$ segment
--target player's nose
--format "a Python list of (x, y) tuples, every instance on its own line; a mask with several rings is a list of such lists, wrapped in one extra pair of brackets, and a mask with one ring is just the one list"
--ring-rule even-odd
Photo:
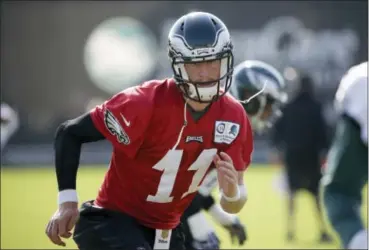
[(205, 62), (204, 63), (200, 63), (196, 66), (198, 66), (198, 80), (201, 81), (207, 81), (211, 80), (210, 78), (210, 74), (211, 68), (209, 64)]

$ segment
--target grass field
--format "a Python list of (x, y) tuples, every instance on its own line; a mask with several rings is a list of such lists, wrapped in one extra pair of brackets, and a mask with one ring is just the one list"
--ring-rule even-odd
[[(55, 174), (52, 168), (19, 168), (15, 169), (3, 168), (1, 175), (1, 249), (62, 249), (50, 243), (44, 233), (46, 223), (57, 207), (56, 202), (56, 196), (57, 190)], [(264, 248), (294, 249), (300, 248), (317, 249), (337, 248), (339, 244), (325, 245), (317, 244), (318, 234), (313, 205), (311, 197), (307, 194), (302, 192), (298, 197), (297, 232), (297, 240), (294, 244), (285, 242), (285, 222), (286, 210), (285, 201), (273, 187), (272, 182), (279, 169), (263, 167), (250, 167), (246, 176), (246, 181), (249, 191), (249, 202), (240, 214), (241, 219), (247, 226), (249, 238), (245, 245), (239, 248), (246, 249)], [(81, 200), (94, 199), (105, 172), (105, 168), (95, 168), (81, 167), (78, 177), (78, 189)], [(228, 248), (238, 249), (230, 243), (227, 233), (217, 226), (222, 243), (222, 248)], [(72, 240), (67, 240), (67, 249), (73, 249), (77, 248)], [(362, 211), (367, 220), (367, 198)]]

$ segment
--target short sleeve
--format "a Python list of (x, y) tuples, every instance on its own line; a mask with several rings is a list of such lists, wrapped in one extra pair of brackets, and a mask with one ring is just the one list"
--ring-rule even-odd
[(113, 144), (114, 148), (124, 152), (129, 158), (134, 158), (143, 141), (144, 135), (150, 120), (151, 119), (152, 107), (148, 93), (139, 87), (133, 87), (125, 90), (114, 96), (110, 99), (90, 111), (90, 114), (95, 125), (98, 130)]
[(353, 119), (360, 125), (361, 129), (361, 137), (364, 143), (368, 144), (368, 102), (367, 95), (368, 87), (367, 78), (363, 76), (361, 77), (352, 77), (348, 75), (343, 78), (338, 90), (336, 94), (336, 107), (339, 112), (345, 114)]
[(238, 171), (245, 171), (251, 162), (252, 155), (253, 149), (253, 136), (250, 122), (245, 113), (243, 119), (242, 125), (240, 128), (240, 132), (238, 136), (226, 152), (232, 159), (234, 167)]

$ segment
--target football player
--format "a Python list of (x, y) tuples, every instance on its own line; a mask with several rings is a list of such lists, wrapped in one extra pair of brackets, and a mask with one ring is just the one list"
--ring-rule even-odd
[(283, 116), (278, 120), (274, 126), (271, 139), (276, 155), (282, 163), (288, 190), (287, 195), (287, 205), (288, 209), (287, 224), (287, 240), (291, 241), (295, 240), (296, 230), (296, 199), (298, 191), (302, 190), (306, 191), (314, 197), (315, 213), (318, 220), (319, 240), (320, 243), (329, 243), (332, 241), (330, 236), (324, 223), (320, 202), (319, 189), (319, 182), (322, 176), (321, 169), (321, 159), (328, 147), (328, 140), (326, 130), (326, 125), (322, 111), (322, 105), (314, 98), (313, 82), (310, 76), (303, 74), (299, 82), (299, 88), (294, 97), (283, 109)]
[(185, 211), (181, 219), (183, 226), (185, 237), (185, 249), (220, 249), (220, 241), (217, 235), (214, 227), (209, 221), (205, 215), (204, 210), (218, 223), (226, 230), (228, 231), (233, 244), (237, 239), (239, 246), (243, 245), (247, 238), (246, 231), (244, 226), (236, 215), (227, 213), (223, 210), (218, 202), (216, 202), (211, 193), (217, 187), (217, 174), (216, 170), (211, 170), (206, 176), (200, 188), (198, 193), (193, 200), (190, 205)]
[(16, 132), (19, 127), (19, 120), (18, 113), (6, 103), (1, 103), (1, 151), (2, 151), (8, 142), (12, 135)]
[[(253, 129), (260, 133), (265, 132), (268, 127), (272, 126), (273, 122), (280, 114), (280, 107), (286, 102), (287, 98), (284, 79), (278, 71), (270, 65), (260, 61), (248, 60), (239, 64), (235, 69), (233, 76), (233, 82), (231, 88), (231, 94), (241, 101), (253, 124)], [(213, 198), (211, 192), (218, 182), (216, 180), (217, 176), (213, 171), (206, 177), (194, 200), (185, 212), (182, 219), (186, 234), (186, 249), (219, 249), (220, 240), (215, 233), (215, 229), (207, 220), (202, 211), (205, 210), (230, 233), (232, 241), (237, 237), (239, 245), (243, 245), (247, 238), (245, 227), (240, 222), (237, 216), (226, 213), (220, 208), (219, 204), (215, 203)]]
[(230, 93), (239, 100), (240, 100), (251, 122), (254, 131), (260, 134), (265, 133), (281, 115), (281, 108), (287, 101), (288, 96), (286, 91), (286, 87), (284, 79), (280, 73), (271, 65), (261, 61), (253, 60), (246, 60), (238, 65), (235, 69), (233, 77), (233, 81)]
[[(59, 191), (58, 196), (58, 209), (47, 224), (46, 233), (53, 243), (64, 246), (62, 239), (71, 237), (71, 230), (75, 224), (73, 238), (80, 249), (182, 249), (184, 241), (179, 219), (196, 194), (203, 178), (210, 169), (216, 168), (219, 186), (222, 194), (220, 202), (223, 209), (229, 213), (239, 213), (247, 199), (243, 177), (244, 172), (250, 162), (253, 146), (253, 137), (250, 124), (241, 104), (227, 93), (231, 85), (233, 66), (233, 47), (228, 29), (219, 18), (209, 13), (201, 12), (193, 12), (180, 17), (170, 29), (168, 40), (169, 56), (175, 78), (148, 81), (139, 86), (126, 89), (84, 115), (61, 124), (57, 131), (55, 141), (55, 163)], [(76, 179), (82, 143), (108, 139), (114, 147), (109, 167), (102, 185), (95, 200), (83, 203), (79, 212), (76, 185)]]
[(342, 79), (335, 96), (336, 108), (340, 115), (340, 118), (336, 126), (336, 133), (327, 158), (325, 173), (322, 179), (324, 206), (331, 224), (340, 237), (343, 247), (347, 249), (368, 249), (368, 232), (364, 227), (360, 215), (360, 206), (362, 202), (362, 191), (368, 179), (368, 99), (367, 95), (368, 91), (368, 63), (364, 62), (351, 68)]

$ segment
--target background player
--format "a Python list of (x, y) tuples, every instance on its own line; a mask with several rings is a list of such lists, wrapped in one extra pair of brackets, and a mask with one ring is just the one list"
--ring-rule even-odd
[(253, 60), (246, 60), (238, 65), (235, 69), (233, 83), (231, 87), (231, 94), (243, 103), (244, 108), (251, 120), (253, 130), (259, 133), (262, 133), (272, 126), (276, 119), (280, 117), (281, 113), (280, 108), (287, 102), (287, 96), (285, 82), (281, 74), (273, 67), (265, 62)]
[[(243, 173), (250, 162), (253, 145), (252, 131), (246, 115), (241, 105), (227, 93), (231, 85), (233, 66), (233, 48), (228, 29), (221, 20), (212, 14), (201, 12), (193, 12), (178, 19), (169, 32), (169, 54), (175, 79), (154, 80), (121, 92), (88, 113), (64, 123), (59, 127), (55, 141), (55, 150), (56, 170), (59, 189), (59, 208), (49, 222), (46, 231), (52, 243), (65, 246), (60, 237), (67, 238), (71, 236), (71, 231), (79, 216), (74, 233), (74, 239), (80, 249), (100, 248), (105, 249), (139, 249), (166, 248), (183, 249), (183, 237), (179, 225), (181, 215), (194, 197), (203, 178), (211, 167), (216, 167), (222, 196), (220, 202), (223, 209), (230, 213), (239, 213), (246, 201), (246, 193), (243, 181)], [(76, 177), (82, 143), (100, 140), (105, 138), (112, 142), (114, 148), (109, 168), (96, 200), (84, 203), (79, 214), (76, 187)]]
[(319, 220), (320, 232), (320, 240), (322, 243), (332, 241), (324, 224), (320, 207), (319, 188), (319, 182), (321, 178), (321, 162), (328, 147), (328, 143), (327, 126), (323, 116), (322, 105), (314, 98), (314, 85), (312, 79), (307, 75), (303, 75), (298, 83), (299, 87), (296, 96), (283, 107), (283, 115), (275, 124), (272, 135), (272, 143), (284, 168), (288, 185), (288, 206), (287, 229), (287, 240), (295, 240), (295, 216), (296, 212), (295, 205), (297, 192), (301, 190), (306, 190), (314, 196), (316, 211)]
[(362, 191), (364, 186), (367, 182), (368, 172), (368, 96), (368, 63), (364, 62), (351, 68), (342, 79), (336, 94), (336, 108), (340, 115), (336, 129), (336, 133), (328, 155), (326, 168), (324, 176), (322, 180), (323, 189), (324, 205), (330, 222), (340, 238), (344, 248), (353, 249), (368, 249), (368, 232), (364, 227), (360, 215), (360, 207), (362, 200)]
[(19, 122), (18, 113), (6, 103), (2, 102), (1, 105), (1, 150), (3, 150), (6, 145), (11, 137), (18, 130), (19, 126)]
[(217, 235), (214, 226), (209, 221), (204, 212), (205, 211), (218, 223), (226, 230), (228, 231), (233, 244), (237, 239), (239, 246), (243, 245), (247, 238), (246, 231), (244, 226), (236, 215), (224, 212), (220, 205), (213, 197), (211, 193), (216, 187), (218, 182), (217, 179), (217, 173), (215, 170), (211, 170), (204, 180), (200, 188), (198, 193), (193, 200), (190, 205), (185, 211), (181, 219), (185, 235), (185, 245), (186, 249), (220, 249), (220, 241)]

